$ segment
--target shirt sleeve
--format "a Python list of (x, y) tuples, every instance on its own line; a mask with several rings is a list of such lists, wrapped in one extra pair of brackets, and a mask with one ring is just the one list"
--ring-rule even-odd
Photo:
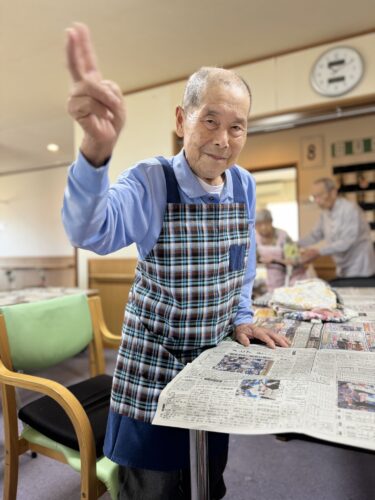
[(254, 281), (256, 273), (256, 252), (255, 229), (255, 206), (256, 202), (255, 191), (255, 182), (252, 176), (247, 172), (240, 171), (245, 191), (247, 195), (247, 204), (249, 220), (249, 230), (250, 246), (246, 270), (245, 271), (243, 285), (241, 291), (238, 310), (234, 322), (235, 325), (253, 322), (252, 300), (251, 299)]
[(145, 162), (123, 172), (115, 184), (110, 186), (108, 175), (108, 165), (98, 168), (93, 168), (81, 154), (70, 168), (63, 204), (62, 215), (64, 227), (71, 242), (74, 246), (90, 250), (102, 255), (116, 251), (133, 243), (137, 244), (138, 250), (142, 258), (151, 249), (159, 234), (166, 202), (166, 190), (165, 179), (161, 172), (161, 167), (157, 160), (149, 163)]
[(348, 209), (345, 207), (338, 215), (338, 220), (336, 221), (337, 231), (334, 235), (333, 241), (331, 241), (326, 245), (320, 249), (320, 255), (332, 255), (338, 253), (346, 252), (350, 248), (360, 239), (361, 218), (361, 214), (359, 210), (353, 209)]

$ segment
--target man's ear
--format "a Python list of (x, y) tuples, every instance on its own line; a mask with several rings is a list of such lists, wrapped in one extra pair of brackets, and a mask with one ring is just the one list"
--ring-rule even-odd
[(177, 105), (176, 110), (176, 133), (178, 137), (183, 138), (184, 136), (184, 129), (185, 113), (182, 107)]

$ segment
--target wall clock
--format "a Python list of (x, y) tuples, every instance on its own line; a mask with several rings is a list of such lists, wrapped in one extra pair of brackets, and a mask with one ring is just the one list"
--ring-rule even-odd
[(315, 91), (324, 96), (333, 97), (344, 95), (356, 87), (362, 78), (364, 71), (364, 63), (362, 57), (358, 51), (352, 47), (338, 46), (325, 51), (317, 60), (313, 66), (310, 75), (310, 82)]

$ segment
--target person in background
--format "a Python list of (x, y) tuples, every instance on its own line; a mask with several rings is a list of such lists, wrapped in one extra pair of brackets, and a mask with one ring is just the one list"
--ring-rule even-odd
[[(83, 137), (78, 158), (70, 169), (63, 207), (63, 223), (73, 246), (107, 254), (136, 242), (139, 255), (135, 279), (126, 308), (120, 346), (114, 375), (104, 452), (107, 457), (120, 465), (121, 500), (167, 500), (190, 499), (189, 460), (189, 430), (152, 425), (161, 391), (184, 367), (206, 349), (215, 346), (228, 335), (247, 347), (253, 339), (261, 340), (270, 347), (290, 345), (284, 336), (253, 324), (251, 293), (255, 272), (254, 220), (255, 216), (255, 185), (252, 175), (235, 164), (246, 141), (251, 98), (247, 84), (232, 71), (216, 68), (202, 68), (188, 79), (182, 104), (176, 108), (176, 129), (184, 144), (182, 152), (170, 158), (158, 157), (150, 158), (123, 172), (116, 183), (110, 187), (108, 173), (110, 160), (125, 119), (122, 93), (115, 83), (103, 79), (99, 71), (88, 28), (76, 22), (67, 32), (67, 62), (73, 82), (67, 110), (83, 129)], [(220, 499), (226, 494), (223, 473), (227, 460), (228, 434), (209, 433), (210, 499)]]
[[(273, 220), (271, 212), (267, 209), (257, 210), (256, 217), (256, 234), (257, 256), (259, 262), (265, 265), (267, 273), (266, 282), (268, 291), (272, 291), (278, 287), (294, 284), (298, 280), (307, 278), (305, 266), (299, 263), (298, 249), (289, 236), (286, 231), (273, 226)], [(295, 251), (294, 256), (293, 254), (293, 248)]]
[[(311, 233), (298, 241), (298, 245), (304, 249), (301, 253), (304, 264), (311, 262), (321, 255), (329, 255), (334, 259), (336, 266), (336, 273), (339, 278), (368, 277), (375, 277), (375, 254), (369, 224), (366, 219), (364, 213), (358, 205), (339, 196), (335, 182), (329, 178), (320, 178), (313, 183), (312, 190), (312, 197), (321, 210), (320, 219)], [(321, 241), (325, 239), (325, 245), (318, 249), (309, 246)]]

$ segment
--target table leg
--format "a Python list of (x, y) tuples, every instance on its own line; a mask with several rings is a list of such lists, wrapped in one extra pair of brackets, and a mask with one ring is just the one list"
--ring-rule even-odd
[(206, 431), (194, 430), (190, 430), (189, 434), (190, 442), (190, 452), (191, 486), (191, 500), (209, 500), (209, 481), (208, 466), (209, 468), (208, 459), (208, 436)]

